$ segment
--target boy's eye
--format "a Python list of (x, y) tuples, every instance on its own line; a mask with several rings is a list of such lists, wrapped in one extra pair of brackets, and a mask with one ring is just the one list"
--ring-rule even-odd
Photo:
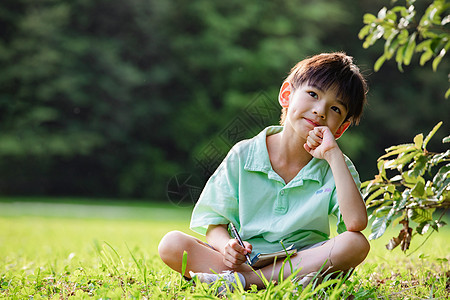
[(317, 93), (313, 92), (314, 91), (309, 91), (308, 94), (312, 97), (316, 99), (318, 98), (318, 97)]
[(339, 108), (335, 106), (334, 105), (331, 109), (336, 112), (340, 114), (341, 112), (340, 108)]

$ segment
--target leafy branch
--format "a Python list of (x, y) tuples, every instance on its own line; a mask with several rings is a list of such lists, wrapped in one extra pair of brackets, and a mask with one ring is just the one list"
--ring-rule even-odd
[[(390, 224), (404, 224), (398, 237), (392, 238), (386, 247), (391, 250), (400, 245), (403, 251), (407, 250), (414, 234), (410, 225), (411, 221), (417, 224), (415, 234), (424, 235), (430, 228), (436, 231), (447, 223), (438, 218), (434, 218), (433, 214), (437, 208), (447, 210), (450, 206), (450, 149), (442, 153), (434, 153), (427, 150), (428, 143), (442, 124), (440, 121), (424, 139), (423, 133), (416, 135), (412, 143), (393, 146), (387, 149), (385, 154), (378, 159), (378, 173), (373, 180), (366, 181), (362, 185), (363, 196), (366, 202), (368, 209), (372, 211), (370, 217), (372, 221), (371, 233), (368, 239), (376, 239), (382, 236)], [(443, 139), (443, 143), (450, 143), (450, 135)]]
[[(422, 66), (433, 58), (432, 67), (435, 72), (440, 63), (450, 48), (450, 31), (448, 27), (450, 23), (450, 4), (445, 0), (435, 0), (428, 6), (423, 15), (418, 17), (416, 9), (414, 5), (415, 0), (406, 0), (405, 6), (396, 6), (390, 9), (383, 7), (376, 16), (367, 12), (364, 16), (363, 21), (366, 25), (359, 31), (359, 39), (364, 40), (363, 47), (367, 48), (373, 45), (380, 39), (385, 40), (384, 47), (384, 53), (376, 60), (373, 70), (378, 71), (386, 60), (391, 60), (394, 56), (399, 70), (403, 72), (403, 65), (409, 65), (415, 52), (422, 53), (420, 57), (420, 65)], [(450, 96), (450, 87), (445, 94), (446, 99)]]

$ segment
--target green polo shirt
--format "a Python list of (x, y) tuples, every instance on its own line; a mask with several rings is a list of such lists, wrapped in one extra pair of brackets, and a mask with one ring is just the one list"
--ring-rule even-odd
[[(281, 239), (286, 247), (292, 244), (298, 249), (329, 239), (329, 215), (334, 214), (338, 220), (338, 233), (345, 231), (345, 226), (341, 219), (337, 199), (335, 183), (330, 167), (326, 161), (314, 158), (287, 184), (271, 167), (265, 137), (283, 131), (283, 126), (272, 126), (265, 129), (254, 138), (237, 143), (230, 151), (227, 156), (206, 184), (192, 214), (190, 228), (196, 232), (204, 235), (209, 225), (234, 223), (242, 239), (252, 244), (253, 248), (253, 254), (262, 253), (268, 253), (282, 250)], [(359, 189), (360, 185), (359, 176), (352, 162), (346, 157), (346, 162)]]

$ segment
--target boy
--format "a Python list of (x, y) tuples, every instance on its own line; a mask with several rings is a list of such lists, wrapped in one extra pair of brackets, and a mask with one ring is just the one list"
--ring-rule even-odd
[[(369, 244), (361, 232), (367, 225), (367, 211), (359, 190), (360, 181), (353, 164), (343, 155), (335, 140), (340, 137), (351, 124), (358, 124), (366, 100), (367, 86), (363, 77), (348, 55), (341, 53), (325, 53), (303, 60), (295, 66), (281, 87), (279, 94), (279, 102), (282, 107), (281, 126), (268, 127), (254, 138), (237, 143), (207, 183), (193, 211), (190, 228), (206, 236), (207, 244), (193, 237), (180, 232), (170, 232), (162, 240), (159, 246), (159, 253), (163, 261), (174, 270), (181, 272), (183, 251), (188, 252), (186, 277), (196, 276), (203, 282), (211, 283), (221, 279), (230, 287), (236, 282), (235, 271), (245, 289), (254, 284), (263, 289), (264, 285), (259, 277), (246, 262), (246, 255), (275, 252), (283, 249), (280, 240), (287, 246), (293, 244), (298, 253), (290, 258), (295, 269), (301, 269), (297, 276), (301, 278), (318, 271), (325, 263), (325, 272), (347, 271), (355, 267), (363, 261), (369, 252)], [(267, 278), (277, 280), (283, 259), (256, 270)], [(338, 236), (329, 239), (328, 214), (335, 214), (338, 219)], [(238, 228), (244, 247), (231, 237), (227, 229), (230, 222)], [(284, 268), (284, 279), (291, 274), (290, 268)]]

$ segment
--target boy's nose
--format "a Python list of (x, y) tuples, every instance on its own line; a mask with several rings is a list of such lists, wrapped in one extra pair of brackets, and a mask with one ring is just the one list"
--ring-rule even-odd
[(314, 107), (313, 112), (313, 113), (319, 117), (324, 120), (326, 119), (326, 116), (323, 108), (321, 107)]

